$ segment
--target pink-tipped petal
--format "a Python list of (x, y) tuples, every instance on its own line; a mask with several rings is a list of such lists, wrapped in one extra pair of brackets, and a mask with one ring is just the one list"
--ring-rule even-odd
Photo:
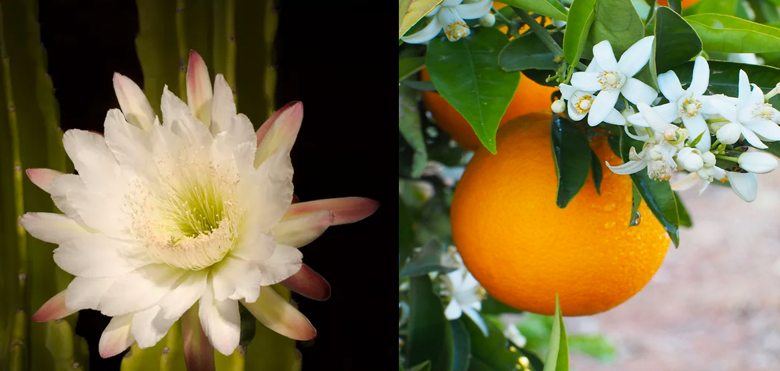
[(291, 202), (292, 204), (299, 203), (300, 201), (300, 200), (297, 195), (293, 194), (292, 202)]
[(275, 120), (281, 115), (281, 113), (285, 111), (294, 105), (299, 103), (303, 104), (299, 101), (293, 101), (288, 103), (273, 113), (258, 129), (256, 133), (257, 139), (257, 145), (259, 145), (265, 135), (268, 131), (272, 125)]
[(304, 341), (312, 339), (316, 336), (316, 330), (305, 316), (282, 297), (270, 286), (261, 286), (259, 299), (252, 303), (247, 303), (242, 300), (242, 304), (265, 326), (274, 331), (289, 338), (296, 340)]
[(122, 352), (131, 346), (135, 341), (131, 329), (132, 320), (134, 313), (127, 314), (113, 317), (104, 331), (99, 342), (99, 353), (102, 358), (110, 358)]
[(66, 307), (65, 302), (65, 289), (54, 296), (45, 303), (32, 315), (31, 320), (35, 322), (46, 322), (63, 318), (68, 316), (76, 312), (76, 310), (71, 310)]
[(203, 123), (208, 128), (211, 123), (213, 90), (209, 75), (208, 69), (202, 57), (192, 49), (189, 55), (189, 64), (187, 72), (187, 79), (186, 84), (188, 105), (193, 115)]
[(50, 186), (52, 181), (64, 173), (55, 170), (44, 168), (38, 168), (36, 169), (27, 169), (26, 173), (31, 182), (46, 192), (51, 194)]
[(307, 245), (323, 234), (327, 228), (331, 225), (335, 219), (335, 215), (329, 210), (319, 210), (299, 217), (280, 221), (273, 229), (274, 237), (278, 243), (298, 248)]
[(182, 337), (185, 360), (188, 371), (215, 371), (214, 350), (207, 336), (201, 326), (198, 313), (198, 303), (196, 303), (181, 317)]
[(379, 205), (377, 201), (371, 199), (360, 197), (345, 197), (343, 198), (336, 198), (319, 200), (297, 203), (290, 207), (282, 220), (290, 218), (295, 218), (324, 209), (332, 211), (335, 216), (332, 225), (338, 225), (354, 223), (363, 219), (371, 215), (378, 209)]
[(254, 165), (257, 167), (270, 156), (278, 151), (285, 151), (288, 153), (292, 148), (299, 132), (303, 116), (303, 105), (300, 101), (293, 104), (288, 105), (277, 111), (278, 115), (274, 114), (257, 132), (258, 138), (258, 147), (256, 153)]
[(323, 301), (327, 300), (330, 296), (331, 291), (329, 283), (320, 275), (305, 264), (303, 264), (301, 268), (296, 274), (281, 282), (283, 286), (307, 298), (314, 300)]
[(129, 78), (118, 73), (114, 73), (113, 80), (113, 85), (120, 107), (128, 122), (135, 125), (148, 132), (151, 131), (156, 116), (142, 90), (136, 83)]

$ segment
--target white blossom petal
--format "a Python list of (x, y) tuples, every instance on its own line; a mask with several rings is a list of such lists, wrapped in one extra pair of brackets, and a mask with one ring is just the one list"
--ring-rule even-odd
[(641, 70), (648, 62), (651, 55), (654, 40), (654, 36), (647, 36), (636, 42), (624, 52), (617, 64), (617, 69), (623, 73), (627, 77), (633, 76)]
[(99, 342), (99, 353), (102, 358), (109, 358), (119, 354), (131, 346), (135, 341), (131, 329), (132, 325), (133, 313), (113, 317), (103, 332)]
[(412, 44), (420, 44), (428, 41), (432, 39), (438, 35), (442, 29), (442, 25), (437, 17), (432, 17), (429, 24), (421, 30), (411, 35), (405, 36), (401, 38), (404, 42)]
[(588, 124), (591, 126), (595, 126), (604, 121), (604, 120), (614, 107), (620, 94), (618, 90), (603, 90), (594, 99), (588, 115)]
[(146, 131), (150, 131), (156, 116), (143, 92), (137, 84), (130, 79), (118, 73), (114, 73), (113, 80), (113, 87), (122, 111), (129, 122)]
[(222, 301), (215, 300), (212, 291), (207, 289), (204, 294), (199, 303), (199, 316), (203, 330), (209, 339), (213, 347), (222, 354), (227, 356), (231, 355), (239, 344), (240, 336), (240, 317), (239, 313), (238, 302), (230, 299)]
[(691, 140), (693, 140), (702, 135), (700, 140), (695, 147), (704, 152), (709, 150), (711, 146), (711, 138), (708, 125), (701, 115), (690, 117), (683, 115), (682, 119), (685, 126), (689, 131)]
[(702, 96), (706, 92), (709, 82), (709, 77), (710, 73), (708, 63), (702, 56), (698, 56), (695, 60), (694, 66), (692, 74), (692, 80), (691, 84), (687, 90), (691, 92), (696, 96)]
[(600, 90), (604, 86), (598, 81), (599, 73), (595, 72), (575, 72), (572, 76), (571, 83), (574, 89), (582, 91), (596, 91)]
[(185, 272), (181, 269), (174, 268), (164, 264), (152, 264), (119, 277), (101, 299), (99, 310), (105, 315), (114, 316), (147, 309), (155, 305), (170, 291), (172, 287)]
[(490, 12), (493, 5), (493, 0), (485, 0), (481, 1), (467, 4), (461, 4), (455, 7), (456, 10), (460, 17), (464, 19), (476, 19), (481, 17)]
[[(615, 71), (618, 69), (618, 65), (614, 55), (614, 53), (610, 43), (607, 39), (594, 45), (593, 50), (593, 54), (594, 58), (598, 63), (601, 68), (605, 71)], [(592, 90), (590, 89), (580, 89), (583, 90)]]
[(778, 166), (777, 160), (772, 156), (766, 153), (760, 152), (745, 152), (739, 156), (738, 161), (739, 166), (750, 173), (762, 174), (774, 171)]
[(282, 335), (295, 340), (299, 340), (303, 341), (313, 339), (316, 335), (316, 331), (307, 318), (277, 293), (270, 286), (263, 286), (257, 301), (253, 303), (241, 302), (260, 322), (270, 329)]
[(187, 71), (186, 90), (187, 103), (193, 116), (195, 117), (208, 128), (211, 123), (212, 103), (213, 93), (208, 68), (200, 55), (192, 49), (189, 54), (189, 63)]
[(43, 241), (59, 245), (66, 243), (77, 238), (83, 237), (92, 233), (79, 224), (75, 221), (62, 214), (36, 212), (30, 212), (21, 216), (20, 222), (24, 229), (34, 237)]
[(743, 201), (750, 202), (755, 200), (757, 193), (757, 182), (756, 175), (752, 173), (744, 173), (730, 172), (726, 171), (727, 177), (732, 189)]
[(657, 80), (658, 86), (663, 96), (667, 98), (671, 103), (676, 103), (685, 93), (682, 87), (678, 77), (674, 71), (670, 70), (670, 71), (658, 75)]
[(161, 309), (158, 305), (151, 308), (138, 312), (133, 315), (132, 323), (131, 327), (133, 336), (138, 344), (139, 348), (143, 349), (151, 347), (157, 344), (166, 334), (173, 324), (178, 318), (165, 318)]
[(635, 78), (629, 78), (621, 89), (622, 95), (632, 103), (637, 104), (640, 102), (644, 102), (650, 104), (657, 98), (658, 94), (655, 89), (639, 80)]
[(632, 174), (638, 172), (647, 167), (647, 163), (646, 159), (641, 161), (630, 161), (626, 163), (619, 165), (615, 166), (611, 165), (607, 162), (605, 163), (609, 169), (613, 172), (617, 174), (626, 175)]

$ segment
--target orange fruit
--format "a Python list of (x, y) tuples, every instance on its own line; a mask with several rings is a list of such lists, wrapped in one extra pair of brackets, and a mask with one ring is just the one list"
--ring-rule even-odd
[[(629, 176), (614, 174), (603, 165), (603, 177), (600, 197), (596, 191), (591, 177), (564, 210), (556, 206), (557, 182), (550, 141), (551, 111), (534, 113), (516, 118), (499, 129), (497, 137), (497, 154), (493, 155), (483, 148), (476, 152), (456, 187), (451, 209), (451, 223), (454, 242), (466, 266), (491, 296), (515, 308), (536, 313), (550, 315), (554, 313), (556, 292), (559, 296), (562, 314), (568, 316), (590, 315), (608, 310), (624, 302), (642, 289), (650, 280), (662, 263), (670, 243), (667, 233), (643, 202), (638, 210), (642, 218), (638, 226), (628, 227), (632, 204), (632, 183)], [(602, 164), (606, 161), (615, 165), (621, 162), (612, 152), (605, 138), (600, 137), (591, 144)]]
[[(436, 92), (424, 91), (423, 98), (425, 107), (429, 111), (440, 128), (450, 134), (451, 138), (464, 148), (475, 151), (483, 146), (466, 119)], [(502, 125), (514, 118), (528, 113), (551, 108), (551, 96), (558, 88), (540, 85), (521, 73), (520, 81), (515, 93), (499, 125)], [(421, 74), (421, 80), (426, 81), (430, 79), (426, 69), (422, 69)]]

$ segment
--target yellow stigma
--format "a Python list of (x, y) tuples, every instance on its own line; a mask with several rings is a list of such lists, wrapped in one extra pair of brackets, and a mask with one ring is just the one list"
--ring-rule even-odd
[(691, 95), (691, 97), (687, 98), (682, 102), (681, 106), (681, 114), (685, 114), (688, 117), (697, 117), (702, 106), (702, 103), (698, 100), (694, 99)]
[(591, 107), (593, 99), (593, 96), (589, 95), (583, 95), (574, 105), (578, 113), (583, 114), (589, 111), (590, 106)]
[(456, 41), (460, 39), (469, 35), (470, 33), (469, 27), (467, 26), (465, 22), (461, 21), (455, 21), (455, 22), (448, 24), (444, 29), (445, 34), (449, 41)]
[(624, 76), (618, 71), (604, 71), (599, 75), (598, 82), (603, 86), (602, 90), (609, 88), (614, 89), (618, 89), (624, 84), (625, 80)]

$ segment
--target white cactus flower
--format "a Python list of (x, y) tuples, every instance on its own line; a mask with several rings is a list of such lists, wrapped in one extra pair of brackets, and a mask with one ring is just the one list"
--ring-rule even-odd
[(590, 104), (588, 118), (589, 126), (596, 126), (607, 118), (613, 110), (618, 99), (621, 94), (632, 103), (637, 104), (643, 102), (650, 104), (656, 99), (658, 94), (655, 89), (632, 77), (646, 65), (650, 58), (654, 36), (648, 36), (638, 41), (622, 54), (620, 61), (616, 61), (611, 45), (606, 39), (593, 47), (594, 60), (590, 64), (597, 63), (592, 69), (581, 72), (577, 72), (572, 75), (571, 85), (577, 90), (584, 92), (600, 91)]
[(427, 42), (437, 36), (443, 29), (449, 41), (456, 41), (471, 34), (470, 29), (463, 19), (479, 19), (488, 14), (492, 8), (493, 0), (484, 0), (476, 2), (464, 3), (464, 0), (444, 0), (441, 4), (432, 10), (426, 17), (431, 18), (430, 23), (423, 29), (411, 35), (404, 36), (400, 39), (407, 43), (418, 44)]
[(162, 125), (139, 87), (125, 76), (114, 74), (114, 85), (122, 111), (110, 109), (105, 120), (105, 135), (81, 130), (68, 130), (63, 137), (64, 147), (79, 174), (63, 174), (49, 169), (28, 169), (30, 180), (49, 194), (63, 214), (32, 212), (21, 216), (21, 225), (34, 237), (60, 246), (53, 253), (54, 262), (75, 277), (68, 287), (44, 304), (31, 319), (40, 322), (60, 319), (82, 309), (93, 309), (113, 318), (98, 343), (101, 357), (115, 356), (137, 342), (140, 348), (153, 347), (181, 316), (198, 303), (200, 324), (215, 349), (228, 356), (240, 343), (239, 301), (271, 330), (293, 339), (309, 340), (317, 333), (307, 318), (269, 286), (280, 283), (311, 298), (323, 300), (330, 294), (328, 283), (303, 264), (299, 248), (319, 237), (328, 226), (357, 221), (370, 215), (378, 205), (372, 200), (357, 198), (334, 199), (292, 204), (294, 200), (290, 152), (300, 128), (303, 112), (301, 103), (290, 104), (273, 115), (256, 133), (246, 115), (237, 114), (232, 91), (222, 75), (216, 75), (213, 91), (207, 68), (200, 55), (191, 51), (187, 79), (187, 104), (165, 88), (161, 99)]

